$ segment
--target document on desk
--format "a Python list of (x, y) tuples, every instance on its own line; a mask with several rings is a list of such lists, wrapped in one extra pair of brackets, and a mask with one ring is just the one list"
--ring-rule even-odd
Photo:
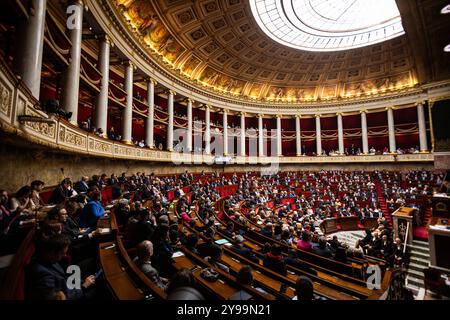
[(180, 251), (177, 251), (173, 253), (172, 258), (175, 258), (184, 256), (184, 253)]
[(99, 234), (106, 234), (111, 232), (111, 229), (109, 228), (99, 228), (97, 229)]

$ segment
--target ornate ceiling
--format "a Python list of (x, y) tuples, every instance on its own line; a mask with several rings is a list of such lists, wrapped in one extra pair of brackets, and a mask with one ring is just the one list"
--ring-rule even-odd
[(261, 100), (276, 101), (305, 101), (331, 99), (387, 92), (416, 85), (421, 79), (417, 76), (415, 59), (409, 38), (405, 35), (382, 43), (363, 48), (334, 52), (308, 52), (286, 47), (273, 41), (259, 27), (252, 14), (249, 2), (245, 0), (198, 0), (194, 1), (178, 0), (113, 0), (123, 19), (136, 36), (148, 46), (148, 50), (158, 52), (171, 67), (177, 70), (194, 84), (212, 91)]

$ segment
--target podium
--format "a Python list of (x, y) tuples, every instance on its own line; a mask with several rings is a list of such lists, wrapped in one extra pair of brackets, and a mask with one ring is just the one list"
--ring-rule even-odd
[(337, 224), (337, 219), (335, 218), (330, 218), (323, 220), (323, 221), (321, 225), (322, 230), (325, 235), (336, 232), (338, 231)]
[(432, 198), (432, 204), (433, 216), (437, 217), (446, 218), (450, 218), (450, 198), (448, 195), (444, 194), (434, 194)]
[(339, 218), (339, 222), (341, 223), (341, 230), (344, 231), (349, 231), (358, 230), (358, 226), (359, 218), (355, 216), (351, 216), (347, 217), (343, 217)]
[(368, 218), (364, 218), (363, 223), (365, 229), (369, 229), (370, 230), (374, 228), (377, 228), (379, 224), (378, 223), (378, 218), (374, 218), (366, 217)]
[(393, 220), (394, 238), (400, 238), (403, 244), (405, 241), (406, 236), (407, 238), (407, 244), (412, 246), (413, 240), (413, 221), (414, 215), (418, 210), (414, 208), (401, 207), (395, 211), (392, 216)]
[(432, 217), (428, 225), (428, 230), (430, 254), (430, 266), (442, 270), (446, 272), (450, 272), (450, 250), (447, 249), (450, 247), (450, 229), (449, 225), (450, 213), (450, 197), (445, 194), (435, 194), (432, 198)]

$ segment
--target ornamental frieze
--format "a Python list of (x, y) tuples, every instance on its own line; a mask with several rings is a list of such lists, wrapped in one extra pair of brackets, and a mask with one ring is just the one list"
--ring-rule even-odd
[(0, 79), (0, 112), (4, 114), (9, 118), (11, 114), (12, 100), (12, 89), (9, 88), (3, 80), (4, 79)]
[[(34, 131), (40, 135), (41, 136), (43, 136), (52, 140), (56, 139), (56, 129), (57, 123), (51, 124), (43, 122), (25, 122), (25, 127)], [(31, 108), (26, 106), (26, 101), (22, 99), (19, 99), (18, 107), (20, 103), (21, 107), (17, 109), (20, 109), (25, 110), (25, 115), (29, 116), (33, 116), (42, 117), (39, 113), (35, 111)]]

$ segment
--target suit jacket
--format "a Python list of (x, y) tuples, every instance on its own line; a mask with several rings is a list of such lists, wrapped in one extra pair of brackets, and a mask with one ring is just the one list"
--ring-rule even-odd
[(312, 252), (316, 254), (326, 258), (330, 258), (332, 255), (331, 251), (327, 248), (322, 248), (318, 245), (314, 247), (313, 248)]
[(251, 249), (244, 247), (238, 246), (234, 245), (236, 246), (232, 246), (231, 249), (242, 256), (255, 262), (259, 262), (259, 260), (254, 254)]
[(70, 197), (72, 192), (69, 190), (65, 189), (61, 186), (60, 186), (54, 190), (49, 200), (49, 203), (54, 204), (59, 204), (65, 201), (66, 199), (66, 198)]
[(89, 189), (89, 187), (87, 183), (83, 181), (79, 181), (75, 184), (74, 189), (79, 193), (87, 193)]
[(26, 296), (30, 299), (44, 299), (49, 290), (63, 291), (68, 300), (75, 300), (84, 298), (84, 292), (80, 289), (69, 289), (67, 286), (67, 275), (59, 263), (51, 264), (35, 261), (26, 269)]

